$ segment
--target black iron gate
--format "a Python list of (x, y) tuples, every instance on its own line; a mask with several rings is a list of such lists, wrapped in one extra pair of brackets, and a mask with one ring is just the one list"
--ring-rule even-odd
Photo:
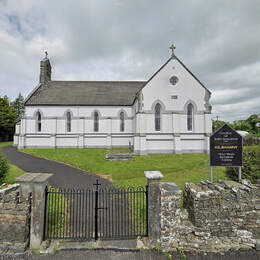
[(143, 187), (122, 189), (102, 189), (97, 181), (94, 189), (81, 190), (69, 189), (46, 188), (45, 223), (45, 230), (44, 239), (80, 239), (84, 240), (93, 239), (112, 239), (133, 238), (139, 236), (147, 236), (148, 228), (148, 216), (147, 212), (148, 200), (148, 196), (147, 187)]

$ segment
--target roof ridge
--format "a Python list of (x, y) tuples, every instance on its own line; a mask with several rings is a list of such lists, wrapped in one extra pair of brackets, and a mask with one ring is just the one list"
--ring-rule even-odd
[(77, 82), (77, 83), (81, 82), (85, 83), (88, 82), (92, 83), (95, 82), (100, 83), (104, 82), (105, 83), (109, 82), (112, 83), (110, 82), (117, 83), (123, 83), (121, 82), (126, 83), (145, 83), (148, 81), (142, 80), (144, 81), (131, 80), (123, 81), (125, 80), (120, 81), (110, 80), (102, 80), (100, 81), (96, 80), (98, 81), (93, 80), (92, 82), (92, 80), (88, 80), (84, 81), (84, 80), (79, 81), (67, 80), (52, 80), (48, 82)]

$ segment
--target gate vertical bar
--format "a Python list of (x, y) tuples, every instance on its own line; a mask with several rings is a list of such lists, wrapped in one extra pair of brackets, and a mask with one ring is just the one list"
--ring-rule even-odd
[(43, 239), (44, 241), (47, 236), (48, 236), (47, 231), (48, 233), (47, 217), (47, 216), (49, 213), (48, 206), (47, 208), (48, 202), (48, 186), (46, 186), (45, 189), (45, 199), (44, 214), (44, 226), (43, 230), (44, 230), (43, 235)]
[(96, 184), (92, 184), (96, 186), (95, 195), (95, 237), (94, 237), (96, 241), (98, 238), (98, 186), (102, 184), (100, 184), (99, 185), (98, 180), (96, 180)]
[(146, 196), (146, 235), (148, 235), (148, 220), (149, 222), (148, 217), (148, 196), (149, 192), (148, 194), (149, 185), (146, 185), (146, 192), (145, 190)]

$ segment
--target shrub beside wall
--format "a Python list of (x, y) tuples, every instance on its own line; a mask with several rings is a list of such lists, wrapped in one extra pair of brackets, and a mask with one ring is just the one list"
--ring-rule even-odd
[(3, 183), (5, 178), (7, 174), (9, 169), (9, 165), (6, 159), (0, 154), (0, 184), (2, 184)]
[[(244, 179), (249, 179), (252, 183), (256, 183), (256, 179), (260, 179), (260, 149), (256, 148), (252, 149), (245, 149), (243, 153), (243, 158), (242, 177)], [(226, 168), (227, 174), (231, 179), (237, 181), (238, 179), (238, 168), (234, 168), (228, 167), (230, 168)]]

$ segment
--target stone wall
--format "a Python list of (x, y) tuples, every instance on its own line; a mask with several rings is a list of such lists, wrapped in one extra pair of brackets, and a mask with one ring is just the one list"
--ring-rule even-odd
[(180, 249), (186, 250), (215, 251), (237, 250), (255, 248), (256, 240), (260, 238), (260, 185), (253, 185), (248, 181), (244, 180), (240, 183), (229, 181), (221, 181), (217, 184), (202, 182), (196, 185), (191, 183), (186, 183), (183, 199), (183, 207), (181, 207), (181, 191), (178, 186), (173, 183), (158, 183), (160, 190), (160, 219), (161, 229), (160, 238), (157, 242), (161, 244), (165, 248), (169, 250)]
[(5, 253), (17, 253), (24, 252), (28, 245), (29, 241), (29, 199), (21, 199), (20, 194), (20, 184), (16, 184), (0, 191), (0, 254)]

